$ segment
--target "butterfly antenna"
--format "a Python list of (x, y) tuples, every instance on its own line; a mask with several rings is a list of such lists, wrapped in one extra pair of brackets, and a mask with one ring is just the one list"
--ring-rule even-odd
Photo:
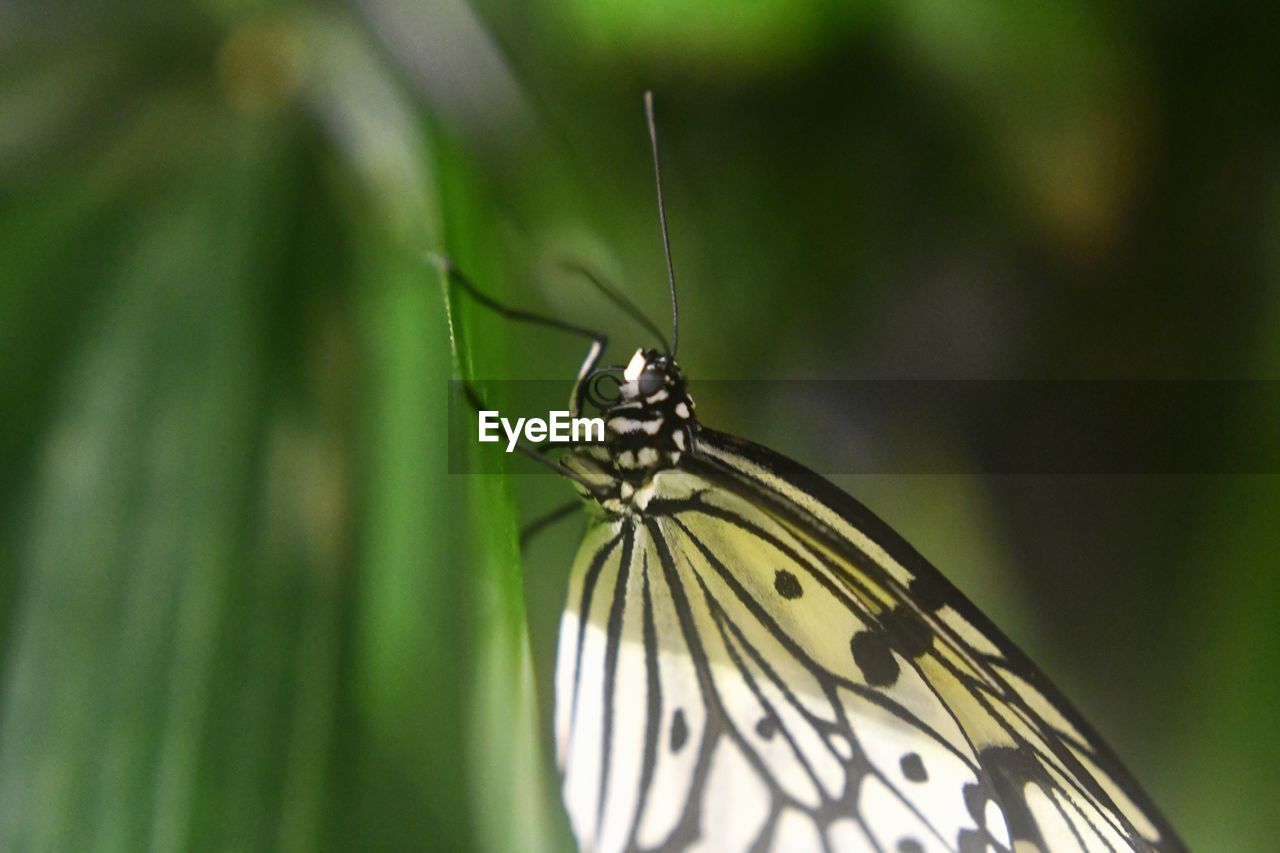
[(666, 338), (653, 321), (621, 291), (616, 288), (595, 272), (582, 264), (572, 260), (565, 260), (560, 263), (565, 269), (581, 276), (615, 305), (654, 336), (666, 352), (671, 353), (671, 347)]
[(645, 91), (644, 96), (644, 104), (653, 158), (658, 201), (658, 209), (670, 289), (672, 309), (671, 357), (675, 356), (678, 344), (678, 312), (676, 283), (669, 237), (661, 175), (656, 127), (653, 104), (653, 96), (651, 91)]

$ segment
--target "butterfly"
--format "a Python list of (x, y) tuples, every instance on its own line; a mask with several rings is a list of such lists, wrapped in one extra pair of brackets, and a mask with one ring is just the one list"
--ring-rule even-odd
[[(1174, 831), (1110, 750), (1042, 673), (929, 562), (859, 502), (817, 474), (766, 448), (701, 425), (675, 352), (679, 328), (674, 321), (670, 348), (637, 350), (626, 366), (597, 367), (605, 339), (596, 335), (573, 392), (574, 412), (593, 403), (606, 421), (606, 441), (572, 448), (551, 465), (575, 484), (590, 510), (588, 527), (572, 569), (555, 666), (555, 753), (570, 823), (582, 851), (831, 851), (1175, 851), (1185, 849)], [(674, 316), (675, 291), (651, 98), (645, 98)], [(463, 282), (473, 296), (517, 319), (543, 319), (504, 308)]]

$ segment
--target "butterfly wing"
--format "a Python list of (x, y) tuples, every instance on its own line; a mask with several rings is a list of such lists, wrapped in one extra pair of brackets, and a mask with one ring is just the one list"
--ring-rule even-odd
[(588, 533), (573, 572), (557, 661), (557, 754), (571, 821), (583, 850), (831, 851), (1036, 850), (1179, 850), (1182, 846), (1114, 757), (1034, 667), (933, 568), (865, 508), (826, 481), (763, 448), (704, 429), (687, 465), (655, 475), (643, 514), (599, 521)]

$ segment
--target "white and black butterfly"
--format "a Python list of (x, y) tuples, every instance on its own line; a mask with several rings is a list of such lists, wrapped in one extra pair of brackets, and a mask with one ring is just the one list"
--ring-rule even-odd
[[(595, 398), (606, 421), (606, 443), (572, 449), (553, 465), (577, 485), (592, 512), (572, 573), (556, 659), (555, 754), (573, 830), (583, 851), (942, 851), (1183, 850), (1179, 839), (1113, 754), (1032, 663), (924, 558), (858, 502), (821, 477), (764, 448), (701, 426), (674, 355), (675, 331), (669, 350), (638, 350), (625, 367), (596, 368), (604, 341), (597, 335), (574, 392), (574, 411)], [(498, 305), (451, 271), (473, 296), (516, 319), (545, 320)], [(609, 374), (617, 387), (609, 401), (593, 393), (592, 382)], [(545, 321), (570, 331), (590, 333), (557, 321)]]

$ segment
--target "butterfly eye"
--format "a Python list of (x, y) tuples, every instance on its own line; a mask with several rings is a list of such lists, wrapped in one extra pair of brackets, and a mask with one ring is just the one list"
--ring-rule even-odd
[(661, 372), (652, 370), (648, 370), (641, 375), (638, 381), (638, 387), (640, 395), (646, 397), (661, 389), (665, 384), (665, 378)]

